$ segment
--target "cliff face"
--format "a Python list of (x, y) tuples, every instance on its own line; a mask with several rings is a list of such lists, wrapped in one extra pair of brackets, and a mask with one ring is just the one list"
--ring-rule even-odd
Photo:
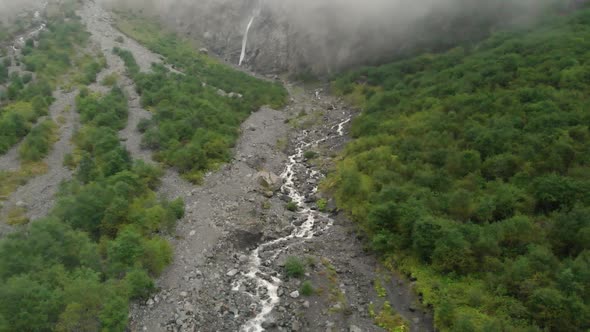
[[(489, 0), (485, 1), (461, 0), (422, 0), (418, 1), (402, 0), (332, 0), (318, 1), (314, 0), (282, 1), (244, 0), (201, 0), (197, 2), (187, 0), (149, 1), (127, 0), (124, 5), (134, 8), (141, 8), (145, 14), (156, 15), (168, 26), (181, 33), (199, 41), (211, 51), (232, 63), (239, 63), (243, 37), (250, 18), (255, 17), (249, 33), (244, 65), (262, 73), (274, 73), (311, 71), (318, 74), (327, 74), (344, 68), (362, 64), (372, 64), (420, 51), (434, 51), (447, 48), (462, 42), (480, 39), (496, 29), (509, 25), (526, 23), (553, 4), (555, 0)], [(117, 7), (124, 4), (120, 1), (115, 1)]]

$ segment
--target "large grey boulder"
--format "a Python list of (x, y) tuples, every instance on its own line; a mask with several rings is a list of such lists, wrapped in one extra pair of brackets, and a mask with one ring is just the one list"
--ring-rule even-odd
[(267, 171), (261, 171), (256, 174), (255, 178), (259, 185), (263, 187), (263, 189), (268, 190), (277, 191), (281, 189), (282, 183), (282, 178), (271, 172)]

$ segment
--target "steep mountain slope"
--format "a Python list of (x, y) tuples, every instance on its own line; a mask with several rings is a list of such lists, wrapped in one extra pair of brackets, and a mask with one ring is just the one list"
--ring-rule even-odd
[(461, 43), (468, 43), (479, 40), (498, 28), (514, 25), (527, 24), (536, 18), (538, 14), (547, 10), (563, 10), (568, 8), (570, 1), (542, 0), (538, 1), (520, 0), (397, 0), (393, 1), (375, 0), (362, 1), (348, 0), (305, 0), (267, 1), (203, 0), (198, 2), (179, 0), (155, 1), (105, 1), (115, 8), (128, 7), (144, 14), (156, 17), (172, 29), (194, 40), (229, 62), (237, 64), (240, 60), (242, 40), (251, 21), (244, 65), (260, 73), (296, 73), (311, 71), (317, 74), (335, 73), (339, 70), (355, 65), (377, 63), (426, 50), (442, 50)]
[(337, 197), (338, 205), (352, 216), (369, 236), (371, 246), (393, 265), (413, 275), (426, 303), (434, 305), (436, 324), (441, 330), (530, 331), (534, 330), (581, 331), (590, 328), (590, 218), (590, 162), (589, 101), (587, 92), (590, 87), (590, 10), (583, 10), (569, 16), (555, 17), (531, 30), (499, 33), (472, 48), (457, 48), (440, 55), (429, 54), (379, 67), (365, 68), (339, 78), (334, 84), (337, 90), (363, 106), (364, 113), (353, 122), (352, 133), (355, 139), (347, 148), (329, 184)]

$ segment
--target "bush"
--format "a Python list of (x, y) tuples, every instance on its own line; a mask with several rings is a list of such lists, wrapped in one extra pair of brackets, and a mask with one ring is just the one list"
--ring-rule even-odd
[(155, 285), (153, 281), (145, 271), (137, 269), (126, 274), (125, 281), (127, 284), (130, 299), (144, 299), (148, 298), (151, 293), (155, 290)]
[(305, 266), (303, 262), (303, 261), (296, 257), (292, 256), (288, 257), (285, 263), (285, 267), (284, 267), (286, 275), (290, 278), (301, 278), (305, 273)]
[(311, 282), (307, 280), (303, 282), (300, 288), (300, 294), (306, 296), (310, 296), (314, 294), (315, 290)]
[(297, 203), (293, 201), (291, 201), (286, 205), (286, 209), (293, 212), (297, 211), (299, 207)]
[(319, 199), (316, 204), (317, 204), (318, 210), (322, 212), (326, 212), (327, 210), (328, 201), (326, 199), (322, 198), (323, 199)]

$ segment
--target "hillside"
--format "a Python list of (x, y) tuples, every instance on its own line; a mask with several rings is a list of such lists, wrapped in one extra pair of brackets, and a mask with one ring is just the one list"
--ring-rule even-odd
[(590, 10), (583, 10), (567, 16), (554, 17), (529, 30), (497, 33), (472, 48), (456, 48), (442, 54), (428, 54), (378, 67), (367, 67), (339, 77), (334, 83), (336, 90), (362, 107), (363, 112), (352, 124), (353, 140), (346, 149), (336, 171), (326, 184), (336, 195), (339, 207), (348, 213), (368, 236), (370, 245), (388, 264), (417, 278), (416, 288), (423, 296), (425, 304), (434, 305), (436, 326), (443, 331), (586, 331), (590, 326), (590, 196), (590, 120), (588, 92), (590, 88)]

